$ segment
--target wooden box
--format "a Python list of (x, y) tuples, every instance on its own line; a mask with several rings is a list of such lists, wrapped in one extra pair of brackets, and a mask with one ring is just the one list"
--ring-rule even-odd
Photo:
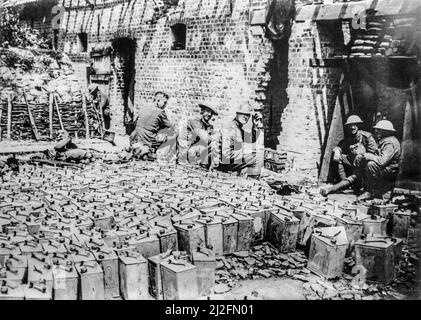
[(177, 229), (179, 249), (185, 251), (190, 254), (198, 247), (204, 247), (206, 243), (205, 238), (205, 227), (203, 224), (192, 222), (184, 223), (186, 222), (179, 222), (173, 225)]
[(148, 288), (149, 281), (148, 266), (147, 260), (139, 253), (135, 252), (130, 252), (126, 251), (119, 254), (119, 267), (120, 285), (120, 289), (122, 297), (126, 300), (145, 300), (149, 299)]
[(363, 224), (363, 233), (367, 235), (368, 234), (373, 234), (386, 235), (386, 231), (387, 225), (388, 220), (384, 218), (374, 215), (371, 216), (362, 220)]
[(104, 274), (101, 266), (95, 261), (83, 262), (74, 263), (79, 276), (79, 299), (84, 300), (105, 300), (104, 291)]
[(392, 222), (392, 236), (395, 237), (403, 239), (405, 243), (406, 242), (408, 238), (410, 225), (411, 221), (411, 212), (397, 211), (393, 213)]
[(214, 253), (210, 250), (202, 248), (198, 248), (201, 250), (193, 252), (192, 257), (192, 263), (196, 266), (197, 270), (198, 288), (199, 296), (203, 296), (211, 294), (211, 288), (215, 285), (215, 281), (216, 261)]
[(348, 242), (345, 229), (342, 225), (338, 227), (315, 228), (312, 235), (307, 268), (317, 274), (328, 279), (336, 278), (341, 276), (343, 271), (344, 263)]
[(118, 257), (114, 251), (102, 249), (99, 251), (93, 253), (97, 261), (101, 266), (103, 270), (104, 274), (104, 295), (105, 299), (117, 297), (121, 294), (119, 294), (120, 286), (119, 282)]
[(355, 245), (356, 251), (356, 265), (362, 265), (367, 271), (366, 276), (366, 280), (384, 284), (388, 284), (393, 281), (395, 272), (394, 263), (394, 243), (391, 239), (385, 238), (367, 237), (366, 239), (357, 241)]
[(78, 283), (79, 279), (78, 274), (73, 262), (69, 259), (60, 261), (53, 258), (58, 264), (53, 264), (52, 268), (53, 278), (53, 294), (54, 300), (78, 300)]
[(276, 212), (271, 212), (270, 217), (268, 223), (267, 236), (267, 240), (273, 245), (281, 252), (285, 253), (295, 251), (297, 242), (299, 225), (299, 220), (292, 215), (286, 213), (281, 211)]
[(160, 252), (160, 243), (158, 238), (155, 234), (145, 233), (137, 237), (129, 240), (128, 243), (131, 246), (135, 247), (137, 252), (141, 253), (143, 257), (148, 258), (152, 256), (158, 255)]
[(253, 239), (253, 235), (254, 233), (253, 229), (254, 225), (254, 219), (250, 216), (246, 214), (239, 212), (230, 215), (238, 221), (237, 244), (236, 251), (245, 251), (250, 250)]
[(206, 247), (212, 247), (213, 252), (217, 255), (223, 255), (223, 230), (221, 220), (208, 216), (200, 218), (196, 222), (203, 224), (205, 227), (205, 235)]
[(161, 276), (163, 288), (163, 296), (164, 300), (188, 300), (197, 299), (198, 295), (198, 286), (197, 271), (195, 266), (183, 260), (176, 260), (172, 257), (167, 260), (161, 262)]
[(36, 301), (41, 300), (52, 300), (52, 293), (50, 289), (46, 286), (44, 284), (30, 283), (22, 285), (23, 289), (24, 295), (25, 300), (32, 300)]

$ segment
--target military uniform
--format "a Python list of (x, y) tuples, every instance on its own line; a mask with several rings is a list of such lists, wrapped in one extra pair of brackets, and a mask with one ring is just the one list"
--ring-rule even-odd
[(256, 165), (256, 154), (248, 154), (244, 153), (244, 143), (254, 143), (257, 139), (260, 130), (254, 127), (253, 128), (251, 133), (247, 133), (243, 128), (243, 126), (236, 118), (223, 128), (221, 133), (222, 137), (221, 142), (221, 161), (218, 168), (223, 171), (243, 171), (243, 169)]
[(159, 147), (166, 140), (166, 136), (159, 136), (158, 132), (163, 129), (173, 127), (167, 117), (166, 111), (155, 106), (148, 106), (142, 109), (136, 123), (136, 128), (130, 136), (130, 144), (133, 145), (139, 143), (147, 147), (155, 149)]
[(384, 138), (379, 141), (379, 148), (375, 154), (366, 154), (365, 158), (367, 162), (365, 169), (365, 173), (366, 181), (368, 188), (372, 188), (376, 181), (377, 180), (382, 180), (393, 181), (396, 179), (399, 169), (399, 164), (401, 152), (401, 147), (399, 142), (397, 138), (393, 136), (389, 136)]
[(82, 160), (88, 159), (90, 157), (90, 153), (86, 150), (78, 149), (77, 145), (73, 143), (71, 138), (69, 137), (65, 137), (56, 144), (54, 148), (57, 153), (55, 157), (56, 160), (63, 161), (73, 161), (78, 162)]
[(180, 126), (177, 140), (178, 158), (180, 162), (187, 162), (201, 164), (209, 164), (211, 160), (210, 158), (212, 153), (215, 148), (214, 144), (216, 143), (214, 139), (213, 130), (214, 129), (212, 125), (204, 121), (202, 117), (189, 118), (187, 121), (181, 123)]
[(341, 180), (347, 179), (352, 183), (356, 181), (357, 176), (356, 171), (363, 165), (361, 161), (356, 160), (356, 156), (360, 154), (368, 153), (373, 154), (377, 151), (377, 144), (372, 134), (363, 130), (359, 130), (354, 137), (341, 140), (338, 145), (334, 150), (334, 153), (337, 149), (341, 153), (341, 157), (337, 165), (336, 169), (339, 176)]

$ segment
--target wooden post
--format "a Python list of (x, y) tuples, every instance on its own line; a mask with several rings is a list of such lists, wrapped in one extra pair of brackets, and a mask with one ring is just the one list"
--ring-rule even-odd
[(11, 139), (11, 132), (12, 114), (12, 103), (11, 94), (9, 94), (8, 97), (8, 110), (7, 114), (8, 118), (7, 121), (7, 134), (6, 138), (9, 139)]
[(31, 125), (34, 135), (36, 141), (39, 141), (40, 139), (39, 133), (37, 129), (36, 124), (34, 119), (28, 102), (26, 96), (25, 92), (23, 92), (23, 94), (26, 106), (27, 106), (28, 113)]
[(88, 139), (90, 138), (89, 129), (89, 122), (87, 110), (85, 94), (83, 92), (82, 95), (82, 105), (84, 114), (85, 122), (85, 127), (86, 139)]
[(62, 130), (64, 130), (64, 128), (62, 120), (60, 111), (55, 94), (53, 94), (53, 98), (55, 105), (58, 116), (61, 129)]
[(52, 93), (50, 93), (49, 96), (49, 124), (50, 138), (53, 138), (53, 101), (54, 97)]

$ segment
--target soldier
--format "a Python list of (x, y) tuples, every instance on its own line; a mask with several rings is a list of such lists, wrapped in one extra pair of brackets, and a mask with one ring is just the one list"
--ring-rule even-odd
[(257, 113), (253, 116), (253, 120), (251, 132), (245, 132), (244, 127), (252, 116), (253, 111), (251, 107), (248, 103), (243, 103), (236, 112), (236, 117), (223, 128), (221, 132), (222, 136), (221, 149), (222, 158), (218, 168), (223, 171), (233, 171), (241, 174), (245, 174), (248, 167), (254, 166), (256, 163), (256, 158), (255, 153), (244, 153), (244, 143), (253, 143), (257, 140), (258, 136), (261, 132), (261, 114)]
[(361, 159), (366, 161), (365, 170), (364, 170), (366, 185), (365, 187), (366, 191), (358, 197), (358, 200), (366, 200), (372, 198), (372, 194), (377, 185), (382, 185), (395, 182), (398, 174), (401, 151), (401, 147), (399, 141), (394, 135), (396, 131), (390, 121), (386, 120), (381, 120), (374, 126), (376, 138), (378, 141), (379, 147), (375, 154), (366, 152), (359, 156)]
[(337, 173), (340, 179), (340, 182), (329, 187), (321, 188), (320, 193), (324, 196), (344, 189), (352, 185), (357, 189), (359, 189), (358, 171), (362, 166), (361, 158), (357, 157), (357, 155), (367, 152), (372, 154), (376, 152), (377, 148), (377, 144), (372, 134), (368, 132), (359, 129), (358, 125), (364, 122), (356, 115), (351, 115), (345, 124), (345, 129), (347, 137), (339, 142), (338, 146), (333, 151), (333, 162)]
[(0, 159), (0, 177), (1, 177), (6, 173), (10, 171), (11, 171), (14, 173), (20, 172), (19, 171), (19, 161), (14, 156), (12, 157), (8, 157), (6, 160)]
[(83, 150), (78, 148), (76, 144), (72, 142), (72, 138), (71, 138), (66, 130), (61, 130), (58, 132), (57, 139), (59, 140), (54, 147), (54, 149), (57, 153), (55, 155), (55, 159), (57, 160), (71, 162), (85, 162), (90, 160), (94, 156), (89, 151)]
[(92, 100), (94, 101), (99, 108), (99, 111), (102, 112), (102, 116), (104, 120), (104, 128), (109, 131), (110, 127), (111, 117), (111, 113), (108, 96), (99, 89), (98, 85), (94, 84), (91, 84), (88, 89)]
[(187, 162), (203, 165), (210, 165), (211, 159), (212, 147), (214, 134), (214, 130), (213, 126), (210, 122), (213, 116), (217, 116), (218, 114), (215, 110), (215, 106), (209, 102), (204, 102), (199, 104), (201, 111), (201, 117), (193, 117), (182, 123), (180, 125), (177, 141), (178, 157), (179, 162)]
[(136, 128), (130, 136), (130, 144), (133, 149), (134, 156), (137, 158), (142, 158), (148, 154), (154, 154), (160, 145), (164, 143), (167, 139), (167, 135), (162, 134), (158, 134), (159, 131), (166, 128), (173, 128), (173, 126), (168, 119), (165, 110), (169, 96), (165, 93), (156, 91), (154, 99), (154, 105), (143, 108), (136, 120)]

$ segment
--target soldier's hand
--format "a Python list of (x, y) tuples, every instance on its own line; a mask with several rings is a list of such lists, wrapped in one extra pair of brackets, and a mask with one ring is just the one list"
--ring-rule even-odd
[(335, 162), (339, 162), (341, 158), (341, 154), (339, 150), (335, 150), (333, 157), (333, 159)]
[(354, 165), (357, 167), (359, 167), (364, 157), (363, 158), (363, 154), (359, 154), (355, 157), (354, 161)]

